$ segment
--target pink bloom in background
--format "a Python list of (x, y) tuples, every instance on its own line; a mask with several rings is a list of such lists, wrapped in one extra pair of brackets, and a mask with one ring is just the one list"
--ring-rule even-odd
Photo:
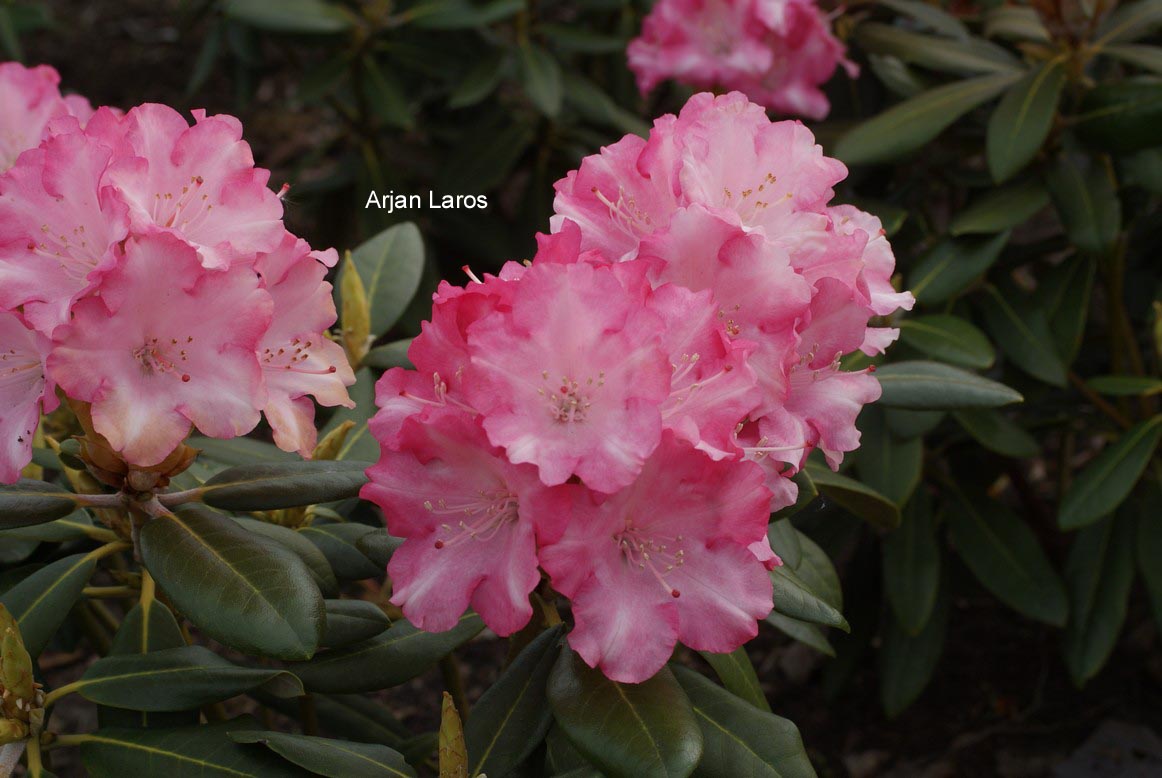
[(31, 460), (33, 439), (42, 411), (52, 411), (58, 404), (52, 384), (47, 377), (44, 362), (50, 350), (50, 344), (47, 338), (31, 329), (15, 314), (0, 311), (0, 483), (11, 483), (17, 480), (23, 467)]
[(60, 77), (54, 68), (42, 65), (31, 68), (12, 62), (0, 63), (0, 173), (10, 167), (24, 151), (35, 148), (50, 135), (50, 123), (63, 117), (74, 116), (83, 123), (92, 115), (93, 109), (84, 98), (73, 96), (63, 99), (58, 88)]
[(857, 66), (845, 59), (845, 46), (832, 35), (829, 21), (813, 0), (659, 0), (643, 23), (642, 34), (629, 45), (626, 55), (643, 95), (668, 78), (701, 89), (721, 88), (740, 91), (756, 103), (781, 113), (822, 120), (831, 108), (820, 87), (830, 79), (837, 66), (842, 65), (853, 78), (858, 73)]

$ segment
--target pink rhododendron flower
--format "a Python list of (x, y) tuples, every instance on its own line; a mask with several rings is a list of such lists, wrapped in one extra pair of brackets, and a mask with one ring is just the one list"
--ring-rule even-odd
[(570, 645), (593, 667), (599, 667), (611, 679), (631, 683), (647, 680), (666, 663), (678, 641), (699, 651), (730, 652), (757, 634), (757, 622), (772, 609), (772, 585), (764, 566), (748, 547), (766, 534), (771, 494), (764, 487), (760, 468), (748, 462), (715, 462), (668, 434), (633, 485), (601, 501), (582, 489), (574, 490), (571, 512), (545, 512), (538, 527), (546, 541), (539, 555), (555, 589), (571, 599), (576, 626), (569, 636)]
[(0, 173), (10, 167), (24, 151), (35, 148), (50, 135), (50, 124), (56, 119), (73, 115), (83, 124), (94, 112), (86, 99), (74, 96), (63, 99), (58, 88), (60, 76), (54, 68), (44, 65), (28, 68), (16, 62), (0, 63)]
[(0, 483), (13, 483), (19, 478), (21, 470), (31, 461), (33, 439), (42, 411), (49, 412), (58, 405), (51, 381), (47, 378), (44, 362), (49, 352), (50, 343), (46, 337), (27, 327), (16, 314), (0, 311)]
[(629, 45), (626, 55), (643, 94), (650, 92), (659, 82), (670, 78), (701, 89), (721, 88), (738, 90), (760, 104), (779, 112), (821, 119), (829, 113), (829, 102), (819, 87), (828, 81), (839, 64), (853, 77), (859, 73), (855, 65), (845, 59), (845, 47), (831, 33), (829, 21), (812, 0), (659, 0), (643, 23), (642, 34)]
[(107, 181), (119, 191), (128, 204), (133, 231), (157, 228), (175, 233), (194, 246), (205, 267), (219, 269), (255, 260), (258, 255), (276, 250), (283, 238), (282, 205), (277, 195), (267, 187), (270, 172), (255, 167), (250, 147), (242, 138), (242, 126), (236, 118), (224, 115), (207, 116), (204, 111), (195, 111), (193, 127), (174, 109), (158, 104), (147, 104), (131, 109), (117, 125), (104, 128), (106, 138), (120, 137), (118, 155), (107, 173)]
[(450, 630), (470, 604), (497, 635), (509, 635), (527, 624), (533, 612), (528, 597), (540, 580), (536, 551), (533, 504), (543, 493), (534, 467), (510, 463), (502, 450), (493, 446), (473, 416), (456, 407), (428, 404), (401, 423), (398, 450), (386, 450), (377, 465), (368, 470), (370, 481), (361, 494), (383, 508), (389, 533), (407, 539), (393, 555), (388, 568), (393, 585), (392, 600), (417, 627), (431, 631)]
[(97, 295), (86, 297), (74, 305), (72, 322), (57, 329), (53, 350), (48, 359), (49, 374), (71, 398), (91, 403), (94, 427), (131, 464), (147, 466), (159, 463), (185, 439), (192, 425), (210, 437), (230, 438), (252, 430), (266, 401), (257, 348), (272, 319), (272, 297), (260, 288), (254, 269), (244, 266), (218, 271), (206, 271), (193, 248), (173, 235), (154, 233), (127, 240), (124, 259), (103, 277)]
[(330, 285), (324, 281), (328, 268), (337, 262), (336, 252), (313, 252), (305, 241), (287, 233), (279, 249), (258, 259), (255, 265), (273, 302), (273, 317), (259, 345), (259, 357), (264, 375), (267, 401), (263, 411), (273, 430), (275, 443), (281, 448), (309, 458), (317, 442), (314, 400), (324, 406), (354, 407), (346, 388), (355, 382), (354, 374), (341, 346), (327, 338), (325, 332), (338, 320)]

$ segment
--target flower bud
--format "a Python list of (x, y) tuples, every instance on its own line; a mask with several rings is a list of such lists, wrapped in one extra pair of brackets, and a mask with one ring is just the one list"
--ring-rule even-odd
[(0, 745), (23, 741), (42, 726), (44, 696), (34, 679), (32, 660), (23, 643), (16, 621), (4, 606), (0, 603)]

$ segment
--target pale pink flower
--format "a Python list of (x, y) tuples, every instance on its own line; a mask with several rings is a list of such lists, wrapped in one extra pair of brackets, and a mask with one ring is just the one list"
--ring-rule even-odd
[(256, 166), (249, 145), (242, 140), (242, 123), (228, 115), (207, 116), (204, 111), (192, 112), (196, 123), (192, 126), (174, 109), (158, 104), (144, 104), (129, 111), (118, 125), (105, 127), (106, 136), (121, 135), (118, 156), (107, 172), (107, 181), (118, 189), (128, 204), (132, 230), (141, 232), (155, 227), (172, 232), (194, 246), (205, 267), (219, 269), (254, 261), (259, 254), (275, 251), (283, 238), (282, 205), (277, 195), (267, 187), (269, 172)]
[(613, 680), (635, 683), (649, 679), (668, 661), (677, 642), (697, 650), (729, 653), (757, 634), (757, 622), (772, 609), (772, 585), (764, 565), (748, 547), (765, 535), (771, 495), (764, 487), (761, 469), (749, 462), (716, 462), (667, 434), (632, 486), (600, 500), (582, 487), (565, 486), (573, 492), (572, 510), (538, 513), (541, 564), (549, 574), (554, 588), (571, 599), (575, 625), (568, 642), (591, 667), (598, 667)]
[(259, 352), (268, 399), (263, 411), (274, 433), (274, 441), (281, 448), (309, 458), (316, 444), (315, 405), (355, 407), (346, 389), (355, 382), (355, 376), (342, 347), (328, 338), (325, 333), (337, 320), (331, 285), (325, 281), (328, 267), (337, 263), (335, 251), (313, 252), (305, 241), (287, 232), (278, 251), (258, 257), (255, 267), (273, 301), (273, 318), (260, 343)]
[(14, 62), (0, 63), (0, 173), (13, 165), (21, 153), (37, 147), (46, 136), (49, 123), (56, 118), (69, 115), (69, 107), (61, 97), (58, 87), (60, 78), (55, 68), (43, 65), (29, 68)]
[(74, 304), (72, 322), (57, 329), (48, 363), (49, 374), (71, 398), (91, 403), (94, 428), (132, 465), (149, 466), (159, 463), (185, 439), (192, 425), (208, 436), (228, 438), (248, 433), (257, 423), (267, 400), (256, 350), (273, 316), (271, 296), (260, 288), (254, 269), (244, 266), (218, 271), (206, 271), (193, 248), (171, 234), (155, 233), (127, 240), (124, 259), (104, 276), (96, 294)]
[(33, 438), (42, 412), (52, 411), (58, 404), (52, 383), (46, 374), (44, 362), (52, 345), (45, 336), (31, 329), (14, 313), (0, 311), (0, 483), (14, 483), (20, 476), (21, 470), (31, 461)]
[[(435, 632), (451, 629), (470, 605), (493, 631), (505, 637), (527, 624), (533, 612), (528, 597), (540, 580), (536, 550), (533, 499), (545, 499), (534, 467), (510, 463), (502, 450), (491, 445), (475, 418), (458, 408), (425, 403), (416, 414), (403, 419), (395, 448), (383, 446), (380, 461), (368, 470), (369, 481), (360, 494), (383, 508), (389, 534), (406, 539), (390, 560), (388, 570), (393, 586), (392, 601), (417, 628)], [(553, 511), (552, 497), (541, 508)]]
[(463, 384), (468, 403), (483, 414), (483, 426), (493, 444), (504, 447), (511, 462), (536, 464), (545, 485), (561, 484), (575, 475), (592, 488), (610, 493), (631, 483), (660, 440), (662, 423), (659, 407), (670, 394), (671, 365), (660, 345), (662, 320), (641, 305), (642, 291), (624, 288), (622, 278), (610, 268), (582, 262), (577, 264), (536, 263), (521, 278), (513, 292), (510, 312), (496, 311), (468, 326), (467, 345), (471, 358)]

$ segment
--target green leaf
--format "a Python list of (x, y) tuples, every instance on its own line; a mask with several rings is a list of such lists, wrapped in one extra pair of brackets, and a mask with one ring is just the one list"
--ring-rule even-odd
[(774, 520), (790, 518), (814, 502), (818, 494), (818, 490), (805, 470), (801, 470), (791, 477), (797, 487), (796, 502), (783, 508), (772, 515)]
[(351, 256), (364, 283), (371, 310), (371, 329), (374, 336), (381, 337), (389, 332), (407, 308), (419, 289), (425, 262), (423, 239), (415, 224), (408, 222), (390, 227), (353, 250)]
[(901, 61), (921, 66), (936, 71), (968, 76), (982, 74), (1008, 73), (1017, 69), (1020, 64), (1007, 50), (989, 42), (974, 38), (955, 40), (914, 32), (898, 26), (867, 22), (856, 27), (855, 38), (860, 46), (870, 53), (897, 57)]
[(1080, 113), (1076, 118), (1075, 130), (1086, 143), (1099, 149), (1122, 153), (1129, 153), (1162, 145), (1156, 130), (1162, 120), (1162, 84), (1156, 79), (1141, 79), (1101, 85), (1087, 93), (1080, 106)]
[(958, 19), (940, 8), (918, 0), (881, 0), (882, 5), (909, 17), (923, 26), (942, 35), (959, 40), (969, 39), (969, 32), (966, 26)]
[(561, 68), (554, 57), (547, 51), (534, 43), (525, 43), (519, 47), (519, 74), (526, 93), (535, 106), (548, 117), (556, 117), (560, 112), (564, 94)]
[(230, 739), (230, 734), (255, 728), (252, 721), (242, 719), (218, 724), (149, 730), (112, 728), (99, 730), (95, 733), (81, 735), (81, 757), (91, 778), (125, 778), (129, 776), (165, 776), (169, 778), (266, 778), (273, 776), (292, 778), (309, 774), (292, 768), (268, 751), (234, 744)]
[(879, 528), (892, 529), (898, 526), (900, 522), (899, 507), (891, 500), (867, 486), (853, 479), (832, 471), (809, 460), (806, 469), (821, 494), (849, 512)]
[(1125, 619), (1132, 582), (1134, 561), (1133, 557), (1134, 527), (1128, 515), (1120, 514), (1089, 526), (1077, 534), (1067, 561), (1065, 575), (1069, 589), (1071, 616), (1065, 632), (1064, 655), (1066, 664), (1074, 683), (1080, 686), (1095, 675), (1105, 663), (1113, 649)]
[(228, 518), (200, 507), (194, 506), (148, 521), (141, 529), (139, 546), (143, 563), (180, 611), (208, 635), (227, 645), (247, 653), (281, 659), (306, 659), (314, 654), (325, 626), (325, 611), (322, 597), (308, 568), (299, 557), (277, 545), (261, 542)]
[(272, 444), (250, 438), (242, 437), (223, 440), (198, 436), (188, 439), (188, 445), (199, 450), (201, 454), (198, 460), (209, 459), (225, 465), (249, 465), (261, 462), (293, 462), (300, 461), (296, 454), (283, 451)]
[(327, 524), (317, 523), (310, 526), (301, 528), (297, 533), (316, 546), (326, 558), (337, 577), (342, 580), (362, 580), (382, 575), (384, 571), (384, 567), (372, 561), (358, 548), (357, 543), (363, 538), (378, 532), (374, 528), (361, 524), (354, 523), (340, 524)]
[(1064, 56), (1047, 61), (1027, 75), (1006, 93), (993, 113), (988, 124), (986, 142), (988, 166), (994, 180), (1000, 183), (1010, 178), (1028, 164), (1041, 148), (1050, 131), (1066, 78)]
[[(995, 287), (988, 285), (981, 303), (986, 325), (997, 343), (1015, 365), (1030, 375), (1054, 386), (1063, 387), (1067, 384), (1066, 369), (1057, 353), (1045, 312), (1027, 300), (1022, 300), (1015, 294), (1002, 295)], [(1020, 305), (1020, 310), (1013, 305)]]
[(1162, 48), (1149, 45), (1122, 44), (1106, 46), (1101, 53), (1155, 74), (1162, 74)]
[(891, 718), (896, 717), (918, 698), (931, 679), (944, 648), (950, 607), (947, 593), (941, 585), (931, 616), (919, 634), (913, 636), (908, 634), (889, 611), (885, 617), (885, 624), (880, 651), (880, 682), (881, 700), (885, 713)]
[(0, 485), (0, 528), (5, 529), (15, 528), (50, 522), (66, 517), (78, 509), (78, 501), (74, 494), (58, 486), (40, 481), (22, 478), (12, 485)]
[(904, 508), (900, 527), (882, 540), (883, 568), (885, 595), (899, 625), (908, 635), (917, 636), (929, 621), (936, 603), (940, 582), (942, 553), (936, 537), (936, 519), (928, 492), (921, 490), (915, 494)]
[(469, 758), (469, 776), (482, 774), (502, 776), (508, 775), (530, 756), (545, 738), (553, 720), (546, 696), (546, 685), (561, 648), (563, 629), (560, 625), (543, 632), (524, 648), (473, 708), (464, 730)]
[(553, 668), (548, 683), (548, 697), (555, 719), (575, 747), (596, 766), (613, 778), (670, 778), (690, 775), (703, 756), (703, 738), (689, 699), (667, 667), (648, 680), (637, 684), (620, 683), (609, 679), (599, 670), (590, 668), (572, 650), (562, 651)]
[(983, 497), (969, 496), (957, 493), (949, 501), (947, 517), (953, 540), (960, 555), (982, 585), (1007, 605), (1029, 618), (1060, 627), (1065, 625), (1068, 615), (1068, 601), (1063, 583), (1045, 555), (1035, 535), (1020, 517), (1001, 504)]
[(883, 391), (880, 401), (883, 405), (918, 410), (950, 410), (997, 407), (1024, 400), (1019, 393), (1007, 386), (960, 369), (934, 362), (905, 361), (884, 365), (875, 373)]
[(975, 78), (938, 87), (901, 103), (850, 130), (835, 147), (834, 155), (849, 165), (866, 164), (891, 161), (921, 147), (966, 113), (995, 97), (1022, 76), (1019, 71)]
[(752, 706), (690, 669), (675, 665), (672, 671), (688, 697), (702, 735), (703, 757), (693, 774), (697, 778), (736, 778), (741, 775), (756, 778), (814, 778), (816, 774), (806, 754), (800, 733), (794, 723)]
[(354, 25), (354, 19), (339, 6), (320, 0), (281, 0), (276, 5), (264, 0), (222, 0), (222, 10), (227, 17), (270, 32), (301, 34), (331, 34), (344, 32)]
[(399, 685), (421, 674), (443, 657), (483, 630), (483, 623), (476, 614), (466, 613), (452, 630), (440, 633), (423, 632), (406, 621), (398, 621), (387, 631), (367, 641), (321, 654), (310, 662), (296, 665), (291, 668), (310, 691), (329, 693), (351, 693), (384, 689)]
[(634, 114), (624, 109), (594, 83), (575, 73), (567, 72), (564, 76), (565, 101), (588, 121), (600, 125), (611, 127), (623, 132), (636, 134), (645, 137), (649, 132), (649, 125)]
[(403, 539), (390, 536), (386, 531), (376, 531), (359, 537), (356, 542), (356, 548), (366, 556), (374, 563), (382, 568), (386, 567), (395, 551), (403, 544)]
[(333, 599), (325, 601), (327, 614), (326, 628), (321, 644), (329, 648), (338, 648), (369, 639), (386, 631), (390, 627), (391, 622), (381, 608), (375, 604), (364, 600), (348, 599)]
[(1092, 45), (1099, 48), (1111, 43), (1137, 40), (1150, 34), (1162, 23), (1162, 0), (1140, 0), (1136, 2), (1123, 4), (1107, 17), (1098, 29), (1098, 36)]
[(492, 123), (474, 128), (446, 159), (438, 180), (441, 188), (452, 192), (471, 193), (487, 192), (503, 183), (532, 144), (535, 135), (532, 127), (525, 123), (520, 122), (498, 126)]
[(416, 26), (424, 29), (443, 30), (463, 29), (486, 26), (506, 19), (525, 9), (527, 0), (494, 0), (479, 5), (466, 0), (434, 0), (411, 8), (406, 14)]
[(820, 597), (787, 566), (783, 565), (776, 568), (769, 573), (773, 584), (774, 611), (801, 621), (848, 630), (848, 625), (841, 612), (831, 606)]
[(744, 645), (730, 653), (714, 653), (703, 651), (698, 652), (713, 669), (728, 690), (740, 699), (749, 703), (760, 711), (771, 712), (770, 705), (758, 679), (756, 671)]
[(1092, 378), (1086, 382), (1090, 389), (1101, 394), (1113, 396), (1136, 396), (1147, 397), (1162, 394), (1162, 379), (1143, 376), (1106, 375)]
[[(155, 599), (143, 597), (126, 615), (114, 636), (109, 656), (138, 656), (161, 650), (184, 647), (186, 643), (176, 619), (166, 606)], [(199, 714), (195, 711), (158, 713), (125, 710), (103, 706), (98, 708), (99, 727), (162, 727), (183, 726), (197, 723)]]
[(1062, 157), (1048, 173), (1047, 182), (1061, 221), (1069, 238), (1081, 251), (1097, 254), (1105, 253), (1113, 246), (1121, 228), (1121, 210), (1114, 183), (1103, 169), (1096, 165), (1088, 167), (1074, 157)]
[(99, 531), (93, 523), (87, 512), (83, 510), (76, 510), (64, 518), (39, 524), (0, 531), (0, 544), (10, 539), (33, 540), (41, 542), (64, 542), (84, 539)]
[(961, 318), (945, 314), (935, 314), (905, 319), (899, 323), (900, 341), (920, 350), (942, 361), (968, 368), (985, 369), (991, 367), (995, 359), (993, 347), (985, 335), (971, 323)]
[(987, 239), (945, 240), (937, 244), (920, 259), (909, 275), (909, 288), (920, 303), (931, 304), (943, 302), (960, 293), (996, 262), (1008, 240), (1008, 232), (1003, 232)]
[(282, 546), (300, 558), (310, 571), (312, 577), (324, 595), (332, 596), (338, 593), (338, 582), (328, 560), (315, 545), (295, 531), (283, 526), (248, 518), (234, 518), (240, 525), (247, 530)]
[(277, 669), (240, 667), (200, 646), (184, 646), (138, 655), (107, 656), (91, 665), (77, 684), (76, 691), (88, 700), (117, 708), (154, 712), (188, 710), (224, 700), (258, 687), (280, 697), (296, 697), (304, 694), (302, 684), (291, 673)]
[(1037, 297), (1038, 303), (1048, 314), (1050, 328), (1057, 351), (1067, 365), (1074, 361), (1080, 349), (1088, 318), (1093, 284), (1097, 264), (1093, 257), (1080, 253), (1040, 276)]
[(992, 234), (1006, 231), (1023, 224), (1049, 204), (1049, 193), (1041, 183), (1033, 178), (1027, 181), (989, 190), (958, 213), (949, 224), (949, 233), (954, 236), (973, 234)]
[(826, 656), (834, 658), (836, 653), (834, 648), (827, 638), (824, 631), (821, 627), (792, 618), (773, 611), (765, 617), (764, 621), (793, 639), (818, 651)]
[(357, 497), (361, 488), (367, 481), (364, 471), (371, 463), (321, 460), (290, 462), (283, 464), (257, 464), (232, 467), (212, 477), (197, 492), (197, 497), (211, 507), (232, 511), (249, 511), (270, 510), (318, 504)]
[(893, 56), (868, 53), (868, 62), (872, 71), (890, 93), (894, 96), (907, 99), (915, 96), (927, 90), (930, 85), (928, 81), (919, 75), (907, 64), (898, 58)]
[(801, 539), (803, 535), (797, 530), (789, 519), (779, 519), (771, 522), (768, 528), (768, 539), (773, 549), (783, 562), (793, 568), (797, 568), (801, 562), (803, 554)]
[(555, 49), (564, 52), (574, 52), (596, 54), (623, 53), (629, 41), (626, 37), (619, 35), (609, 35), (576, 25), (558, 24), (540, 24), (538, 30), (551, 41)]
[(1138, 521), (1137, 526), (1136, 546), (1138, 567), (1150, 599), (1157, 629), (1162, 633), (1162, 566), (1157, 563), (1162, 557), (1162, 515), (1159, 488), (1155, 483), (1136, 503)]
[(476, 105), (491, 95), (500, 84), (508, 67), (508, 57), (504, 51), (498, 50), (479, 60), (457, 84), (449, 97), (448, 107), (455, 109)]
[(414, 129), (415, 118), (406, 93), (403, 86), (391, 71), (381, 68), (373, 56), (365, 55), (361, 61), (363, 69), (363, 86), (371, 111), (388, 125), (406, 130)]
[(938, 427), (947, 414), (943, 411), (918, 411), (895, 408), (885, 408), (885, 416), (889, 430), (895, 435), (902, 438), (909, 438), (920, 437), (928, 434)]
[(332, 778), (387, 778), (391, 776), (402, 778), (414, 778), (417, 774), (400, 753), (386, 746), (269, 731), (242, 731), (229, 733), (235, 743), (264, 745), (287, 761), (315, 774)]
[(355, 404), (354, 408), (341, 407), (332, 416), (321, 434), (327, 434), (348, 420), (354, 422), (336, 456), (336, 460), (360, 460), (369, 462), (378, 460), (380, 452), (379, 446), (369, 429), (369, 420), (375, 411), (375, 374), (365, 365), (355, 372), (356, 382), (349, 390), (351, 398)]
[(7, 57), (14, 61), (19, 62), (23, 60), (23, 51), (15, 27), (12, 16), (12, 11), (8, 7), (0, 6), (0, 45)]
[(0, 601), (16, 620), (26, 649), (34, 657), (38, 656), (67, 617), (95, 570), (97, 560), (91, 555), (73, 555), (58, 560), (34, 572), (0, 595)]
[(1162, 415), (1158, 415), (1136, 425), (1100, 453), (1078, 476), (1062, 500), (1058, 516), (1058, 525), (1065, 530), (1072, 530), (1089, 525), (1116, 509), (1126, 498), (1141, 475), (1162, 438)]
[(1040, 445), (1036, 439), (1022, 428), (997, 411), (985, 409), (954, 411), (953, 416), (968, 433), (974, 439), (986, 449), (1005, 456), (1021, 459), (1035, 457), (1040, 451)]
[(990, 9), (985, 15), (984, 34), (990, 38), (998, 37), (1007, 40), (1051, 43), (1051, 37), (1035, 9), (1027, 6), (1015, 6), (1007, 5)]
[(861, 432), (860, 448), (863, 455), (858, 459), (857, 468), (861, 481), (899, 506), (905, 504), (921, 480), (924, 448), (922, 439), (918, 437), (899, 439), (891, 433), (887, 425), (883, 408), (871, 406), (864, 409), (859, 418), (858, 425)]

